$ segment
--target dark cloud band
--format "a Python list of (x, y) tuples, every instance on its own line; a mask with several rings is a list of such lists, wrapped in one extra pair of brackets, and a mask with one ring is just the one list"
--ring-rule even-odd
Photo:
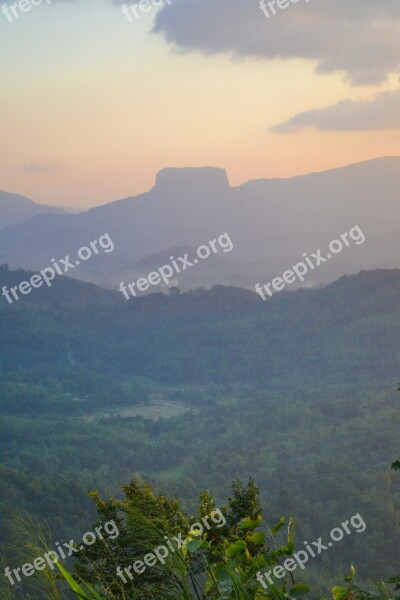
[(183, 51), (197, 51), (207, 54), (228, 53), (235, 57), (254, 57), (270, 59), (286, 59), (301, 58), (316, 61), (318, 73), (327, 73), (339, 70), (344, 72), (352, 84), (374, 84), (384, 81), (390, 73), (398, 71), (400, 66), (400, 0), (303, 0), (291, 1), (285, 10), (277, 10), (273, 17), (266, 19), (257, 0), (172, 0), (172, 4), (164, 6), (157, 14), (153, 32), (164, 36), (166, 40)]

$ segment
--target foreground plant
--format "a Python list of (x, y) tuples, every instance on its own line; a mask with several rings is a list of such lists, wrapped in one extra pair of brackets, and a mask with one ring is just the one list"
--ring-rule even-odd
[[(262, 575), (265, 571), (281, 567), (286, 558), (295, 555), (295, 525), (292, 518), (287, 524), (283, 516), (276, 525), (269, 527), (263, 520), (258, 488), (251, 478), (246, 485), (238, 479), (232, 483), (232, 496), (219, 510), (208, 491), (201, 494), (197, 516), (190, 519), (182, 509), (179, 500), (156, 495), (146, 482), (135, 479), (123, 488), (125, 499), (102, 501), (97, 493), (90, 493), (97, 505), (99, 520), (96, 525), (112, 520), (118, 525), (119, 535), (112, 539), (99, 539), (79, 555), (72, 574), (57, 562), (60, 577), (78, 599), (87, 600), (299, 600), (310, 592), (308, 585), (296, 581), (294, 573), (287, 571), (279, 583), (267, 586)], [(365, 591), (356, 583), (354, 566), (345, 580), (346, 586), (337, 586), (332, 589), (333, 600), (400, 600), (400, 575), (384, 581), (373, 582), (373, 591)], [(154, 562), (151, 567), (133, 575), (128, 566), (138, 561), (145, 555), (153, 552), (172, 539), (179, 540), (179, 546), (160, 560)], [(49, 600), (60, 600), (56, 577), (50, 572), (50, 585), (42, 589)], [(222, 517), (213, 521), (219, 525), (201, 531), (193, 525), (193, 520), (205, 523), (208, 515), (218, 514)], [(400, 460), (392, 464), (393, 470), (400, 470)]]

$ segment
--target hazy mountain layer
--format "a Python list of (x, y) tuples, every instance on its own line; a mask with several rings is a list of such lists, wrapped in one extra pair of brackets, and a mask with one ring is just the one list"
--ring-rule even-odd
[(225, 170), (212, 168), (186, 169), (165, 169), (157, 175), (155, 186), (147, 193), (110, 203), (79, 214), (46, 214), (0, 232), (0, 261), (9, 263), (13, 267), (41, 269), (49, 263), (49, 259), (71, 254), (107, 232), (116, 246), (112, 254), (90, 260), (74, 271), (74, 277), (114, 286), (122, 280), (129, 281), (148, 274), (147, 266), (143, 259), (184, 246), (195, 248), (226, 232), (230, 235), (235, 248), (228, 254), (220, 253), (212, 266), (209, 259), (200, 262), (195, 269), (185, 271), (173, 282), (184, 289), (221, 283), (252, 287), (258, 282), (264, 283), (279, 275), (303, 259), (303, 253), (311, 254), (320, 249), (326, 254), (328, 244), (358, 224), (366, 237), (364, 245), (353, 244), (309, 274), (304, 284), (308, 286), (331, 281), (344, 274), (354, 273), (361, 269), (397, 267), (400, 253), (399, 216), (400, 156), (376, 159), (342, 168), (295, 178), (251, 181), (239, 187), (230, 187)]

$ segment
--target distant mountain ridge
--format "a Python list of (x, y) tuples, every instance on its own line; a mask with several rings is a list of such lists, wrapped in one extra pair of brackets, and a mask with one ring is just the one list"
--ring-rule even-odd
[[(97, 303), (118, 302), (120, 298), (117, 293), (92, 284), (80, 281), (67, 276), (62, 276), (54, 278), (51, 287), (44, 286), (33, 290), (27, 295), (18, 294), (19, 300), (17, 301), (11, 296), (13, 300), (13, 306), (36, 305), (50, 305), (55, 304), (64, 306), (75, 307)], [(0, 292), (4, 285), (9, 291), (12, 286), (18, 286), (21, 282), (30, 280), (34, 273), (26, 270), (9, 270), (7, 266), (0, 264)], [(0, 295), (0, 307), (7, 309), (11, 307), (4, 296)]]
[[(181, 274), (178, 283), (182, 289), (218, 283), (252, 288), (258, 282), (262, 283), (280, 275), (302, 259), (303, 254), (326, 248), (328, 243), (358, 224), (367, 238), (365, 244), (346, 249), (333, 260), (310, 273), (304, 285), (313, 286), (330, 282), (345, 274), (355, 273), (361, 269), (394, 268), (400, 266), (400, 209), (398, 193), (400, 186), (400, 157), (383, 157), (337, 169), (286, 179), (263, 179), (251, 181), (237, 187), (230, 186), (225, 170), (211, 167), (177, 169), (172, 167), (158, 172), (154, 188), (145, 193), (106, 204), (78, 214), (54, 214), (38, 215), (30, 221), (0, 230), (0, 262), (7, 262), (12, 267), (39, 269), (46, 265), (51, 257), (63, 257), (107, 232), (115, 243), (115, 251), (104, 261), (98, 259), (86, 263), (73, 275), (84, 280), (115, 287), (121, 280), (129, 281), (130, 266), (171, 248), (204, 244), (225, 232), (229, 233), (234, 245), (228, 261), (220, 261), (210, 276), (208, 261), (204, 261), (194, 269)], [(130, 280), (136, 276), (133, 269)]]
[[(71, 355), (81, 367), (148, 378), (154, 381), (172, 383), (261, 383), (282, 388), (283, 383), (299, 385), (306, 381), (340, 383), (378, 381), (397, 383), (400, 358), (400, 269), (390, 270), (362, 271), (358, 275), (346, 276), (323, 288), (279, 294), (264, 304), (255, 292), (232, 287), (215, 286), (210, 290), (196, 290), (176, 295), (155, 294), (126, 301), (121, 296), (66, 277), (59, 279), (50, 290), (37, 290), (10, 307), (2, 297), (0, 304), (0, 361), (4, 369), (30, 369), (42, 364), (49, 368), (65, 366), (65, 357)], [(34, 340), (35, 352), (26, 352), (25, 338)], [(24, 279), (24, 273), (12, 272), (9, 277)]]
[(54, 213), (65, 214), (67, 211), (61, 208), (37, 203), (21, 195), (10, 193), (0, 190), (0, 230), (10, 226), (17, 225), (27, 221), (33, 217), (41, 214), (50, 212)]

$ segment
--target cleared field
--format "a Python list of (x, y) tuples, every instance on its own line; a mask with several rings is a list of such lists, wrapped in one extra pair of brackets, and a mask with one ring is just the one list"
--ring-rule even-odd
[(186, 406), (174, 404), (172, 403), (158, 403), (143, 405), (137, 405), (117, 407), (110, 409), (106, 409), (88, 415), (84, 417), (87, 420), (91, 420), (113, 416), (130, 417), (141, 416), (141, 417), (153, 420), (157, 420), (161, 418), (172, 418), (183, 414), (192, 409)]
[(181, 477), (184, 473), (184, 466), (176, 466), (170, 468), (158, 471), (150, 471), (145, 474), (154, 479), (154, 480), (158, 482), (165, 482), (172, 481)]

